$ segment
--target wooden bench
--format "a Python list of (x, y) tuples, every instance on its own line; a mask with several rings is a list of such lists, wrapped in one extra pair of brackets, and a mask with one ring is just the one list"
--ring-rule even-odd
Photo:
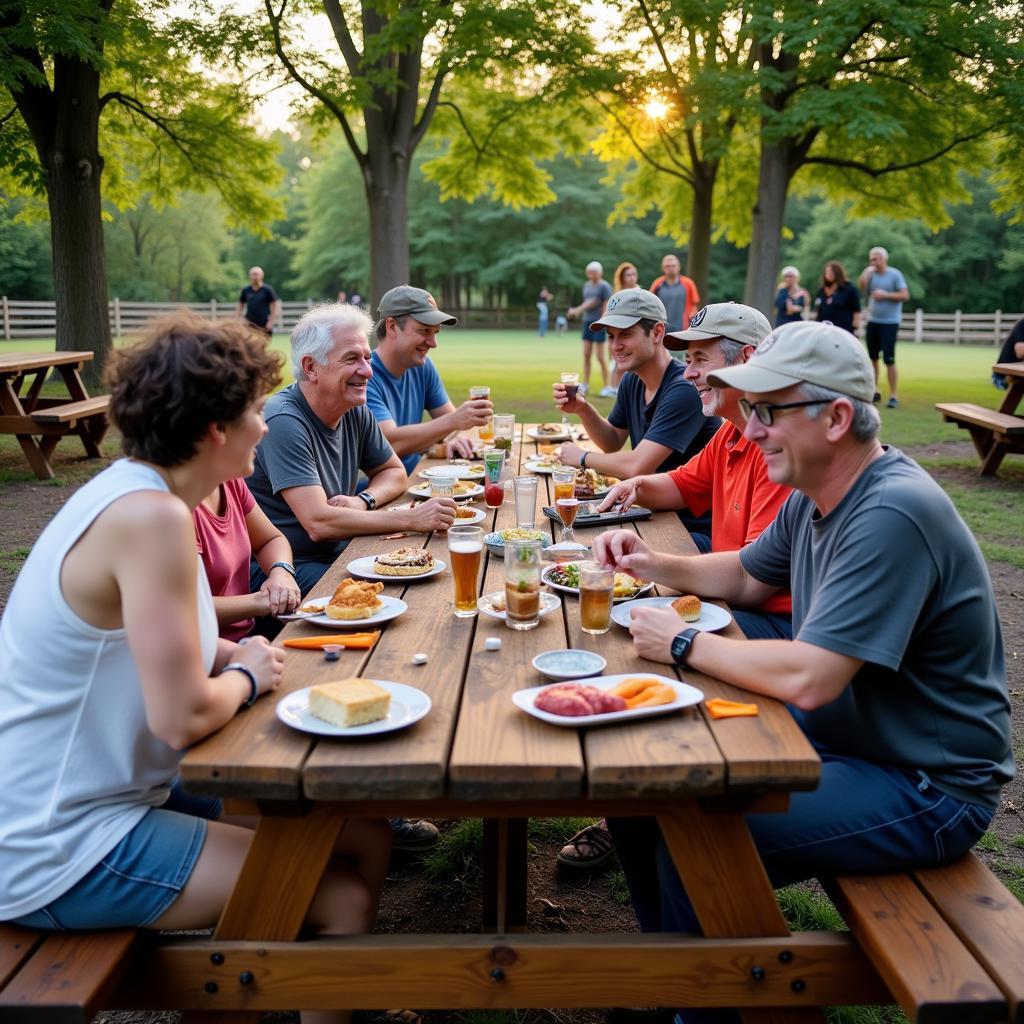
[(127, 971), (139, 947), (143, 933), (134, 929), (122, 929), (84, 933), (44, 933), (0, 923), (0, 1023), (5, 1024), (87, 1024), (98, 1011), (104, 1007)]
[(44, 406), (42, 400), (39, 407), (30, 413), (31, 418), (40, 423), (54, 423), (67, 424), (98, 415), (106, 415), (109, 409), (110, 395), (102, 395), (75, 402), (64, 402), (50, 406)]
[(946, 421), (968, 430), (981, 460), (981, 475), (994, 475), (1006, 454), (1012, 452), (1024, 453), (1024, 417), (990, 409), (970, 403), (940, 403), (935, 406)]
[(848, 926), (910, 1020), (919, 1024), (1024, 1024), (1024, 908), (973, 853), (942, 867), (895, 874), (838, 877), (825, 884)]

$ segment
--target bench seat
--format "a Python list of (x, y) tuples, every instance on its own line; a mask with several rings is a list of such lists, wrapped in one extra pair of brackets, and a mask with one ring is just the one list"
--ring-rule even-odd
[(83, 418), (100, 415), (104, 415), (109, 411), (110, 395), (102, 395), (75, 402), (69, 402), (35, 409), (30, 415), (33, 420), (40, 423), (70, 423)]
[(1006, 454), (1013, 452), (1024, 453), (1024, 417), (1017, 416), (969, 403), (937, 403), (936, 408), (946, 421), (968, 430), (981, 460), (981, 475), (994, 475)]

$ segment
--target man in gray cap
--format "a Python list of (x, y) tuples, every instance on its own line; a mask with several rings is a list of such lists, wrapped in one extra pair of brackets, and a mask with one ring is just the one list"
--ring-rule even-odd
[[(493, 407), (489, 399), (469, 399), (456, 408), (451, 401), (429, 356), (430, 351), (437, 347), (437, 336), (442, 326), (454, 326), (458, 319), (440, 310), (428, 291), (403, 284), (386, 292), (378, 306), (379, 318), (374, 330), (378, 345), (370, 356), (373, 375), (367, 387), (367, 404), (409, 474), (413, 473), (422, 455), (435, 443), (445, 441), (446, 457), (472, 457), (471, 440), (450, 435), (485, 424), (492, 415)], [(423, 411), (429, 412), (430, 420), (423, 421)]]
[[(795, 489), (766, 532), (739, 552), (675, 558), (648, 549), (632, 531), (605, 532), (594, 543), (594, 558), (617, 569), (737, 604), (758, 604), (787, 585), (792, 586), (794, 640), (740, 640), (684, 628), (670, 609), (637, 609), (631, 622), (635, 648), (645, 658), (687, 667), (787, 702), (823, 759), (820, 782), (815, 791), (793, 793), (787, 813), (752, 815), (746, 819), (774, 886), (821, 875), (901, 870), (959, 858), (983, 835), (1014, 768), (1008, 696), (999, 621), (985, 559), (945, 492), (911, 458), (879, 443), (872, 365), (853, 335), (830, 324), (806, 322), (781, 326), (763, 342), (749, 362), (713, 372), (709, 383), (744, 391), (745, 437), (761, 449), (771, 480)], [(672, 931), (695, 931), (696, 919), (654, 822), (609, 821), (643, 928)]]
[[(703, 416), (701, 401), (693, 384), (685, 379), (683, 363), (672, 358), (664, 344), (666, 312), (661, 300), (643, 288), (624, 289), (609, 298), (604, 315), (592, 325), (608, 332), (613, 357), (624, 372), (615, 403), (607, 420), (590, 404), (580, 388), (571, 400), (563, 384), (554, 384), (554, 403), (561, 412), (578, 414), (589, 436), (602, 451), (588, 451), (569, 441), (561, 446), (562, 463), (623, 478), (670, 470), (688, 461), (706, 445), (721, 424), (719, 418)], [(710, 549), (710, 512), (697, 516), (685, 508), (678, 514), (701, 551)], [(623, 450), (627, 438), (632, 449)]]

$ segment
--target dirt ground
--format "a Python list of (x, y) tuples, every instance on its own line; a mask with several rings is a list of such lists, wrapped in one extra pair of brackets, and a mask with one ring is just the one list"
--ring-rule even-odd
[[(1005, 881), (1024, 894), (1024, 618), (1024, 571), (1000, 561), (989, 564), (1004, 636), (1008, 679), (1013, 709), (1013, 741), (1019, 776), (1005, 789), (1002, 805), (978, 851)], [(562, 842), (557, 836), (544, 836), (531, 842), (529, 894), (530, 929), (534, 931), (580, 931), (603, 932), (636, 930), (629, 906), (622, 903), (617, 873), (565, 877), (556, 872), (554, 858)], [(384, 896), (378, 930), (393, 933), (427, 932), (456, 933), (480, 930), (480, 881), (475, 865), (439, 881), (428, 880), (416, 859), (395, 857)], [(25, 552), (72, 491), (95, 470), (97, 464), (74, 458), (57, 464), (65, 483), (10, 480), (0, 487), (0, 612), (4, 606)], [(596, 1024), (606, 1019), (601, 1011), (540, 1011), (506, 1016), (508, 1022), (546, 1021), (555, 1024)], [(103, 1014), (103, 1024), (171, 1024), (176, 1014)], [(921, 457), (960, 456), (970, 449), (946, 446), (907, 452)], [(965, 469), (936, 469), (935, 476), (952, 476), (964, 482), (977, 481), (977, 476)], [(460, 1016), (441, 1012), (427, 1014), (429, 1024), (439, 1024)], [(297, 1016), (276, 1014), (266, 1017), (282, 1023), (297, 1021)]]

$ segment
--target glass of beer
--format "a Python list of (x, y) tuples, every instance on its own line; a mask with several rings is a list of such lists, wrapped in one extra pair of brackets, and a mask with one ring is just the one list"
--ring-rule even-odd
[(502, 450), (497, 448), (484, 450), (483, 457), (486, 476), (484, 486), (485, 505), (489, 508), (498, 508), (503, 504), (505, 495), (502, 475), (504, 464), (504, 454)]
[(579, 564), (579, 584), (581, 627), (584, 632), (590, 634), (602, 634), (608, 632), (610, 626), (614, 584), (614, 571), (596, 562), (586, 561)]
[(524, 630), (535, 628), (539, 621), (541, 582), (541, 562), (542, 542), (538, 540), (506, 541), (504, 545), (506, 623), (511, 629)]
[(478, 614), (477, 604), (478, 582), (483, 546), (483, 529), (477, 526), (452, 526), (447, 535), (452, 574), (454, 582), (454, 596), (455, 616), (462, 618), (474, 617)]
[(571, 402), (575, 400), (577, 396), (579, 379), (579, 374), (575, 372), (562, 372), (560, 375), (560, 380), (564, 387), (567, 399)]
[(572, 527), (578, 511), (579, 500), (574, 497), (556, 499), (555, 507), (563, 526), (563, 531), (559, 543), (575, 543), (576, 539)]
[[(489, 444), (493, 442), (494, 436), (493, 418), (489, 418), (486, 423), (478, 426), (478, 436), (481, 442)], [(489, 386), (476, 386), (469, 388), (469, 394), (471, 399), (490, 399), (490, 390)]]
[(536, 522), (536, 505), (538, 485), (538, 479), (535, 475), (517, 476), (513, 481), (516, 522), (517, 528), (534, 529)]
[(556, 502), (561, 498), (570, 498), (575, 497), (575, 486), (577, 471), (571, 467), (564, 467), (553, 470), (552, 479), (554, 487), (554, 493), (553, 497)]

